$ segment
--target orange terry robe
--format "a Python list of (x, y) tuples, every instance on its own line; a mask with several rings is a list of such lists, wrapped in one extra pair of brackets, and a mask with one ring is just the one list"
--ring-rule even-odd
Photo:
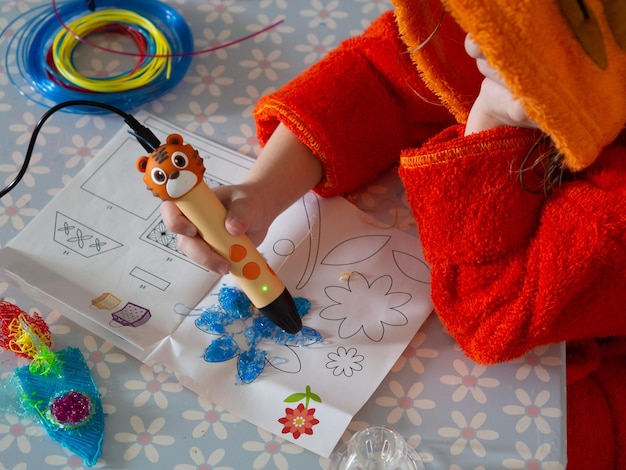
[[(537, 130), (503, 127), (463, 137), (464, 121), (483, 80), (463, 48), (464, 34), (449, 15), (444, 16), (430, 46), (444, 50), (449, 62), (441, 66), (439, 80), (451, 89), (442, 101), (428, 88), (435, 69), (425, 76), (416, 71), (397, 30), (407, 28), (407, 17), (385, 13), (361, 36), (344, 41), (338, 49), (278, 91), (262, 99), (254, 113), (260, 140), (264, 144), (281, 121), (305, 143), (322, 163), (325, 177), (315, 189), (323, 196), (344, 194), (375, 178), (381, 170), (397, 164), (417, 222), (426, 258), (432, 268), (432, 298), (439, 318), (470, 359), (486, 365), (515, 358), (541, 344), (567, 341), (568, 468), (626, 468), (626, 401), (620, 396), (626, 386), (626, 137), (624, 133), (589, 166), (548, 195), (536, 190), (541, 183), (524, 162), (541, 134)], [(428, 24), (436, 24), (440, 16), (435, 11)]]

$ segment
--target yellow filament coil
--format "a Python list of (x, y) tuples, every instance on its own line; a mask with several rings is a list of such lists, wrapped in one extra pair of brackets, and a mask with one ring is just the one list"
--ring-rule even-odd
[(26, 355), (32, 359), (38, 354), (38, 349), (42, 346), (50, 346), (50, 341), (41, 332), (35, 329), (31, 328), (24, 314), (20, 314), (9, 323), (8, 328), (11, 338), (9, 342), (9, 348), (13, 353)]
[[(152, 22), (131, 11), (120, 9), (108, 9), (91, 13), (70, 23), (55, 36), (52, 46), (52, 57), (55, 65), (60, 75), (74, 85), (93, 92), (103, 92), (113, 93), (131, 90), (148, 85), (163, 73), (169, 78), (171, 71), (171, 49), (167, 39)], [(136, 27), (146, 35), (147, 42), (153, 46), (144, 57), (140, 57), (136, 67), (124, 73), (109, 78), (92, 78), (84, 76), (75, 67), (71, 56), (79, 42), (94, 31), (112, 24), (123, 24)]]

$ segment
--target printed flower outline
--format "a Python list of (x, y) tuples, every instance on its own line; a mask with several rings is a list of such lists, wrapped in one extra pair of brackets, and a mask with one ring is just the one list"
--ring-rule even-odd
[(111, 374), (110, 369), (107, 363), (119, 364), (125, 362), (126, 356), (123, 354), (113, 351), (114, 345), (104, 340), (99, 347), (97, 341), (92, 335), (86, 335), (83, 342), (88, 353), (84, 355), (86, 360), (92, 363), (101, 378), (108, 379)]
[(35, 208), (29, 206), (32, 198), (31, 194), (24, 194), (14, 201), (11, 194), (7, 194), (3, 198), (4, 207), (0, 206), (0, 227), (4, 226), (9, 220), (14, 230), (20, 230), (24, 228), (25, 224), (22, 217), (35, 217), (39, 211)]
[(499, 433), (493, 430), (479, 429), (486, 421), (487, 415), (483, 412), (477, 413), (468, 423), (464, 415), (459, 410), (454, 410), (451, 415), (453, 420), (457, 427), (443, 427), (438, 430), (438, 434), (443, 437), (456, 438), (451, 447), (449, 452), (453, 455), (459, 455), (469, 443), (471, 449), (476, 456), (483, 457), (486, 455), (486, 449), (480, 440), (494, 440), (499, 437)]
[(245, 106), (245, 107), (241, 114), (244, 117), (251, 117), (257, 102), (261, 97), (271, 93), (277, 89), (274, 87), (268, 87), (263, 90), (257, 90), (257, 88), (251, 85), (247, 85), (245, 88), (246, 96), (241, 96), (234, 98), (233, 102), (240, 106)]
[(325, 26), (329, 29), (337, 29), (337, 24), (336, 19), (344, 19), (349, 15), (344, 11), (336, 10), (340, 4), (338, 0), (333, 0), (325, 5), (319, 0), (312, 0), (311, 5), (314, 9), (310, 10), (303, 10), (300, 12), (301, 16), (313, 18), (308, 23), (308, 28), (313, 29), (321, 25)]
[(200, 95), (207, 91), (214, 97), (218, 97), (222, 95), (221, 88), (223, 86), (231, 85), (235, 82), (231, 77), (222, 76), (227, 68), (223, 65), (219, 65), (210, 70), (205, 64), (198, 64), (196, 67), (196, 74), (189, 74), (182, 80), (195, 86), (191, 89), (191, 95), (194, 96)]
[(200, 469), (215, 470), (233, 470), (231, 467), (217, 466), (225, 456), (226, 452), (223, 448), (216, 449), (210, 454), (208, 458), (205, 458), (204, 454), (201, 448), (193, 446), (189, 451), (190, 456), (195, 465), (185, 464), (178, 464), (174, 466), (174, 470), (196, 470)]
[(287, 460), (283, 454), (298, 454), (302, 453), (304, 449), (298, 445), (284, 441), (284, 439), (276, 437), (268, 432), (258, 428), (258, 433), (262, 441), (247, 441), (242, 445), (243, 449), (252, 452), (260, 452), (253, 462), (253, 469), (262, 469), (272, 460), (274, 464), (274, 468), (281, 470), (287, 470), (289, 467)]
[(227, 43), (232, 42), (232, 30), (228, 29), (225, 29), (221, 31), (216, 35), (212, 28), (204, 28), (201, 32), (202, 37), (195, 40), (196, 43), (199, 50), (213, 49), (212, 55), (213, 53), (222, 61), (227, 59), (229, 50), (239, 47), (239, 43), (233, 43), (228, 46), (230, 47), (219, 47)]
[(376, 398), (376, 404), (382, 407), (393, 407), (387, 418), (388, 424), (392, 425), (398, 422), (405, 413), (409, 420), (413, 425), (418, 426), (422, 424), (422, 418), (417, 409), (431, 409), (435, 408), (436, 404), (433, 400), (418, 398), (420, 394), (424, 391), (424, 383), (418, 382), (413, 384), (405, 394), (403, 386), (397, 381), (393, 380), (389, 382), (389, 388), (394, 397), (384, 396)]
[(313, 435), (313, 426), (319, 424), (319, 420), (314, 416), (316, 409), (308, 407), (311, 400), (321, 403), (321, 398), (316, 394), (312, 392), (310, 386), (307, 385), (304, 393), (299, 392), (290, 395), (283, 401), (290, 403), (305, 400), (305, 403), (299, 403), (296, 408), (285, 408), (285, 416), (278, 419), (278, 422), (284, 426), (281, 432), (285, 434), (291, 433), (295, 440), (304, 435)]
[(546, 390), (539, 392), (533, 401), (527, 392), (522, 389), (517, 389), (515, 394), (522, 406), (516, 405), (507, 405), (503, 407), (503, 412), (509, 415), (521, 416), (515, 427), (516, 431), (520, 433), (525, 432), (533, 422), (541, 433), (546, 435), (551, 433), (551, 427), (544, 417), (553, 418), (560, 418), (563, 413), (561, 409), (552, 407), (543, 407), (549, 401), (551, 394)]
[[(58, 467), (64, 470), (84, 470), (87, 468), (104, 468), (107, 463), (101, 460), (100, 460), (90, 467), (86, 464), (80, 456), (74, 455), (56, 455), (52, 454), (47, 456), (44, 460), (45, 463), (51, 467)], [(17, 470), (17, 468), (13, 470)]]
[(7, 450), (14, 442), (21, 453), (26, 454), (31, 452), (31, 446), (30, 437), (39, 437), (45, 435), (45, 430), (39, 424), (27, 419), (22, 420), (13, 414), (8, 413), (4, 415), (4, 423), (0, 423), (0, 435), (5, 434), (0, 440), (0, 452)]
[(481, 365), (475, 364), (471, 371), (467, 367), (466, 363), (459, 359), (453, 360), (453, 366), (459, 375), (445, 375), (440, 378), (441, 382), (447, 385), (456, 385), (457, 387), (452, 396), (452, 402), (461, 402), (465, 397), (469, 391), (477, 403), (484, 404), (487, 402), (487, 397), (481, 387), (494, 388), (500, 386), (500, 381), (494, 378), (480, 377), (488, 368)]
[(124, 453), (123, 457), (125, 461), (130, 461), (135, 459), (140, 453), (143, 450), (147, 459), (153, 463), (159, 461), (159, 452), (155, 445), (168, 446), (175, 443), (175, 438), (168, 435), (156, 434), (164, 427), (166, 420), (161, 417), (157, 418), (146, 428), (142, 419), (138, 416), (131, 416), (130, 423), (134, 433), (128, 432), (119, 432), (114, 435), (115, 440), (119, 442), (131, 444)]
[(276, 7), (283, 10), (287, 9), (287, 5), (286, 0), (261, 0), (258, 6), (262, 9), (268, 8), (272, 3), (275, 3)]
[(362, 331), (369, 339), (375, 342), (379, 342), (383, 339), (385, 326), (402, 326), (408, 323), (407, 317), (398, 309), (410, 301), (412, 295), (402, 292), (392, 292), (393, 281), (391, 276), (384, 275), (374, 280), (371, 284), (363, 274), (353, 271), (347, 281), (347, 287), (339, 286), (328, 286), (325, 290), (327, 297), (336, 303), (325, 308), (319, 313), (323, 319), (340, 321), (338, 332), (340, 338), (350, 338)]
[(318, 61), (330, 51), (336, 40), (336, 36), (332, 35), (326, 35), (321, 41), (316, 35), (309, 33), (307, 37), (308, 44), (297, 45), (293, 48), (299, 52), (306, 54), (303, 60), (304, 64), (308, 65)]
[(355, 3), (364, 3), (364, 4), (360, 12), (364, 14), (369, 14), (373, 12), (380, 14), (389, 9), (389, 3), (383, 0), (355, 0)]
[(271, 51), (266, 54), (261, 49), (253, 49), (251, 52), (252, 58), (240, 61), (239, 65), (243, 68), (250, 69), (248, 76), (248, 80), (255, 80), (263, 75), (268, 81), (277, 81), (279, 77), (276, 71), (289, 69), (289, 64), (290, 63), (278, 60), (282, 52), (278, 49)]
[(202, 4), (198, 6), (198, 11), (209, 12), (209, 13), (205, 18), (205, 23), (212, 23), (220, 20), (226, 24), (234, 24), (234, 18), (233, 14), (238, 14), (246, 11), (244, 7), (235, 4), (235, 0), (211, 0), (208, 5)]
[(167, 372), (157, 372), (152, 368), (144, 364), (140, 365), (140, 373), (145, 381), (133, 380), (126, 381), (124, 385), (128, 390), (142, 391), (136, 397), (133, 403), (134, 407), (141, 407), (146, 404), (152, 396), (156, 405), (161, 409), (166, 409), (168, 406), (168, 401), (166, 395), (162, 392), (177, 393), (183, 391), (183, 386), (178, 382), (174, 382), (168, 381), (173, 375)]
[(207, 135), (211, 136), (215, 134), (215, 129), (211, 123), (220, 124), (224, 123), (228, 120), (225, 116), (216, 114), (219, 107), (219, 103), (211, 103), (202, 109), (201, 105), (197, 102), (191, 101), (188, 106), (191, 113), (181, 113), (176, 116), (176, 120), (190, 124), (185, 125), (185, 129), (191, 132), (196, 132), (199, 128)]
[[(66, 324), (64, 324), (65, 318), (60, 312), (56, 310), (52, 310), (45, 318), (46, 323), (49, 325), (49, 328), (53, 336), (70, 334), (71, 328)], [(30, 313), (33, 314), (37, 312), (36, 310), (31, 310)]]
[(240, 135), (234, 135), (228, 138), (227, 141), (237, 147), (236, 150), (241, 153), (251, 155), (249, 154), (259, 155), (261, 148), (255, 132), (248, 124), (242, 124), (240, 127)]
[(295, 28), (287, 24), (278, 24), (279, 21), (284, 21), (284, 16), (278, 16), (272, 20), (265, 14), (262, 13), (257, 15), (258, 24), (250, 24), (246, 26), (246, 30), (254, 33), (260, 30), (274, 26), (269, 29), (268, 30), (258, 34), (251, 40), (256, 43), (262, 43), (269, 40), (278, 45), (283, 43), (283, 34), (290, 34), (294, 32)]
[(433, 455), (428, 453), (421, 450), (422, 438), (421, 434), (414, 434), (410, 436), (406, 440), (407, 445), (414, 450), (415, 450), (418, 455), (424, 463), (430, 463), (435, 460)]
[(63, 155), (70, 157), (67, 161), (65, 166), (69, 169), (76, 167), (80, 163), (87, 164), (95, 155), (99, 150), (98, 146), (104, 137), (97, 135), (92, 137), (86, 142), (81, 134), (74, 134), (71, 139), (74, 146), (66, 146), (59, 148), (58, 152)]
[[(34, 187), (36, 183), (34, 175), (48, 174), (50, 172), (50, 168), (46, 166), (37, 165), (41, 160), (44, 154), (40, 152), (36, 152), (31, 155), (31, 159), (27, 171), (23, 176), (22, 183), (28, 187)], [(5, 180), (5, 184), (9, 184), (19, 173), (23, 164), (24, 158), (21, 152), (14, 151), (12, 155), (13, 164), (8, 163), (4, 164), (0, 164), (0, 171), (10, 173)]]
[(517, 359), (511, 361), (511, 363), (520, 363), (522, 364), (516, 372), (515, 377), (517, 380), (522, 381), (528, 378), (531, 372), (534, 372), (537, 378), (543, 382), (548, 382), (550, 379), (550, 374), (546, 368), (547, 367), (562, 367), (562, 359), (557, 356), (550, 356), (545, 354), (550, 350), (551, 345), (543, 345), (536, 348), (525, 355)]
[(364, 359), (364, 355), (357, 354), (357, 349), (353, 347), (347, 350), (343, 346), (339, 346), (336, 352), (330, 352), (327, 356), (329, 360), (326, 364), (327, 369), (332, 369), (334, 376), (344, 375), (347, 377), (352, 377), (354, 371), (360, 371), (364, 368), (361, 363)]
[[(320, 342), (322, 338), (317, 330), (304, 326), (297, 334), (289, 334), (261, 315), (255, 315), (254, 306), (242, 291), (233, 287), (225, 286), (220, 289), (218, 296), (218, 303), (206, 308), (195, 323), (199, 330), (218, 336), (210, 342), (202, 355), (207, 362), (224, 362), (237, 357), (237, 378), (244, 383), (251, 383), (262, 373), (267, 362), (279, 370), (286, 372), (291, 370), (298, 372), (301, 366), (300, 359), (291, 346), (305, 346)], [(299, 316), (304, 317), (309, 311), (311, 303), (303, 298), (294, 298)], [(275, 362), (273, 357), (268, 357), (269, 350), (276, 346), (281, 347), (281, 355), (290, 355), (293, 360), (279, 360)], [(279, 367), (278, 362), (284, 362)]]
[[(29, 112), (26, 112), (22, 115), (23, 123), (14, 123), (9, 125), (8, 128), (10, 131), (20, 133), (20, 134), (15, 141), (16, 145), (26, 145), (31, 139), (33, 130), (37, 124), (37, 119), (33, 113)], [(40, 132), (38, 135), (38, 144), (44, 146), (47, 144), (45, 135), (59, 134), (62, 131), (60, 127), (52, 125), (47, 125), (42, 127)]]
[(78, 129), (85, 128), (90, 122), (97, 130), (104, 130), (106, 126), (105, 122), (101, 116), (97, 115), (85, 115), (78, 118), (74, 126)]
[(521, 459), (508, 458), (503, 460), (502, 464), (504, 468), (511, 469), (538, 469), (542, 468), (553, 470), (563, 470), (563, 464), (556, 461), (544, 461), (551, 451), (551, 445), (546, 443), (540, 444), (535, 453), (533, 454), (526, 443), (519, 441), (514, 444)]
[(425, 367), (421, 359), (424, 358), (431, 359), (437, 357), (438, 353), (436, 349), (428, 348), (420, 348), (427, 338), (427, 336), (424, 332), (420, 331), (414, 337), (393, 366), (390, 372), (398, 372), (403, 369), (407, 362), (413, 371), (418, 374), (421, 374), (425, 372)]
[(198, 403), (201, 409), (190, 409), (183, 412), (182, 417), (190, 421), (199, 421), (192, 431), (193, 438), (200, 438), (205, 435), (209, 428), (212, 428), (214, 435), (221, 440), (225, 440), (228, 436), (228, 431), (222, 422), (231, 423), (236, 423), (241, 421), (241, 419), (214, 404), (208, 400), (198, 397)]

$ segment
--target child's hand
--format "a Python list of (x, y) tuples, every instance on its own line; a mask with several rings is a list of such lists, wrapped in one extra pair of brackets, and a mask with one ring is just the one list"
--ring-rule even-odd
[[(228, 210), (224, 227), (232, 235), (237, 236), (245, 234), (249, 237), (253, 244), (257, 245), (262, 242), (272, 221), (272, 217), (262, 217), (267, 212), (263, 210), (259, 193), (243, 185), (235, 185), (213, 188), (214, 192)], [(195, 227), (180, 211), (173, 201), (164, 201), (161, 206), (161, 214), (166, 227), (173, 232), (177, 233), (177, 243), (179, 248), (192, 260), (208, 269), (225, 275), (229, 270), (229, 263), (212, 249), (199, 235)]]
[(479, 48), (467, 34), (465, 42), (465, 48), (468, 55), (475, 59), (479, 70), (485, 77), (482, 83), (480, 92), (470, 111), (466, 126), (465, 135), (505, 125), (536, 128), (537, 124), (528, 117), (521, 104), (505, 86), (495, 70), (490, 66)]
[[(217, 187), (212, 190), (227, 209), (225, 228), (232, 235), (237, 236), (246, 234), (255, 245), (260, 244), (266, 235), (270, 225), (277, 216), (316, 184), (322, 176), (322, 166), (308, 148), (283, 126), (279, 125), (267, 143), (263, 151), (241, 184)], [(192, 260), (210, 270), (223, 274), (229, 271), (229, 262), (219, 255), (199, 236), (195, 227), (180, 211), (174, 202), (166, 201), (161, 204), (161, 214), (167, 228), (178, 235), (177, 239), (178, 247)]]

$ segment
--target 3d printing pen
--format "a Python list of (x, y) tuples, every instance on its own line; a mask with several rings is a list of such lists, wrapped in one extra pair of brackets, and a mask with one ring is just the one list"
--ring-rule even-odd
[(137, 162), (137, 169), (144, 174), (143, 179), (148, 189), (161, 199), (174, 201), (183, 214), (195, 225), (202, 238), (218, 253), (230, 262), (230, 272), (255, 307), (272, 322), (289, 333), (297, 333), (302, 327), (302, 321), (298, 313), (292, 296), (246, 235), (235, 237), (228, 233), (224, 225), (227, 210), (202, 178), (205, 170), (203, 160), (196, 150), (189, 144), (184, 144), (181, 135), (171, 133), (164, 144), (155, 149), (149, 156), (140, 157)]

